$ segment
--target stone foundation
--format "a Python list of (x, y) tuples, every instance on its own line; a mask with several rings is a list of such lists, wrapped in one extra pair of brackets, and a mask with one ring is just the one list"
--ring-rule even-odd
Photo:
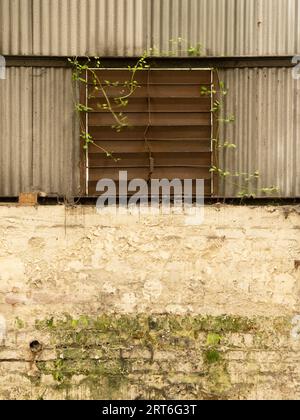
[(0, 206), (0, 397), (6, 399), (139, 399), (300, 399), (300, 296), (299, 292), (300, 270), (300, 207), (260, 207), (206, 206), (204, 223), (199, 226), (186, 226), (183, 216), (116, 216), (111, 213), (100, 215), (91, 207), (41, 206), (36, 207)]

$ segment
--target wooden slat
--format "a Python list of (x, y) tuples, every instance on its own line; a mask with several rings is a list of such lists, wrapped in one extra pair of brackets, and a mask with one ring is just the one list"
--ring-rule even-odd
[[(89, 195), (92, 196), (99, 196), (100, 194), (100, 193), (96, 191), (97, 181), (91, 181), (88, 183), (89, 187)], [(205, 196), (210, 196), (211, 194), (211, 180), (205, 180), (204, 183), (204, 188)], [(116, 189), (118, 195), (119, 188), (118, 190), (118, 185), (116, 182)], [(130, 193), (129, 191), (128, 193), (128, 197), (130, 197), (130, 195), (134, 194), (134, 192)], [(193, 190), (194, 195), (196, 190), (194, 187)]]
[[(206, 70), (170, 70), (172, 71), (164, 70), (152, 70), (148, 75), (148, 70), (144, 70), (142, 71), (137, 71), (134, 76), (134, 80), (138, 82), (139, 85), (153, 84), (171, 84), (175, 85), (182, 84), (211, 84), (211, 72)], [(126, 70), (96, 70), (95, 72), (98, 79), (104, 84), (106, 80), (112, 83), (119, 82), (121, 85), (132, 80), (132, 73), (125, 69)], [(94, 77), (90, 73), (88, 79), (91, 84)]]
[(172, 84), (176, 85), (181, 84), (211, 84), (211, 71), (203, 70), (170, 70), (172, 71), (164, 70), (154, 70), (150, 72), (150, 84)]
[[(210, 152), (211, 148), (211, 140), (194, 140), (176, 141), (164, 140), (162, 141), (148, 141), (149, 146), (154, 153), (170, 152), (189, 152), (191, 153)], [(99, 147), (94, 146), (96, 145), (90, 145), (89, 149), (90, 153), (103, 153), (102, 147), (103, 148), (108, 151), (116, 154), (121, 153), (142, 153), (147, 150), (147, 146), (145, 142), (141, 140), (139, 141), (135, 140), (119, 141), (102, 140), (104, 141), (95, 142)]]
[[(147, 97), (162, 98), (201, 98), (201, 84), (189, 85), (156, 85), (144, 86), (137, 88), (134, 92), (130, 97), (133, 98), (143, 98)], [(110, 87), (106, 89), (107, 97), (114, 98), (125, 95), (128, 95), (129, 91), (128, 88), (116, 87)], [(103, 98), (103, 93), (100, 91), (95, 91), (93, 86), (89, 86), (88, 93), (90, 97), (96, 97)]]
[[(181, 126), (171, 127), (157, 126), (155, 127), (150, 127), (147, 131), (147, 138), (153, 140), (180, 140), (195, 139), (193, 140), (207, 139), (211, 137), (211, 126)], [(145, 134), (146, 126), (132, 126), (126, 128), (119, 133), (114, 130), (110, 127), (100, 127), (90, 127), (89, 131), (94, 140), (108, 140), (125, 141), (144, 140)]]
[[(155, 167), (166, 166), (172, 167), (189, 165), (202, 166), (209, 166), (211, 161), (211, 152), (201, 153), (186, 153), (153, 153), (152, 156)], [(146, 153), (120, 154), (116, 157), (121, 160), (117, 161), (107, 158), (105, 154), (89, 154), (89, 162), (88, 164), (90, 168), (96, 167), (100, 168), (121, 167), (149, 167), (149, 154), (145, 152)]]
[[(125, 107), (120, 107), (113, 103), (112, 104), (113, 109), (117, 112), (121, 112), (126, 111), (126, 113), (131, 112), (180, 112), (184, 113), (189, 112), (210, 112), (211, 108), (211, 101), (209, 98), (201, 97), (199, 98), (187, 98), (175, 99), (171, 101), (165, 98), (152, 98), (149, 100), (146, 98), (135, 98), (131, 99)], [(102, 111), (101, 106), (107, 103), (103, 100), (105, 99), (101, 100), (95, 98), (89, 100), (88, 105), (93, 111), (106, 113), (110, 111)]]
[[(152, 113), (149, 117), (149, 113), (124, 113), (124, 115), (127, 119), (128, 124), (134, 126), (147, 126), (147, 124), (154, 126), (161, 126), (161, 125), (174, 127), (178, 125), (181, 126), (199, 125), (210, 126), (211, 124), (211, 114), (208, 112), (204, 113)], [(116, 122), (111, 113), (89, 113), (88, 120), (89, 126), (111, 126), (117, 123)]]
[[(154, 168), (152, 175), (152, 179), (159, 179), (166, 178), (171, 180), (175, 178), (184, 179), (210, 179), (210, 173), (208, 167), (200, 167), (196, 168), (192, 167), (170, 167), (163, 167), (159, 168)], [(103, 169), (89, 168), (89, 181), (97, 181), (104, 178), (108, 178), (117, 181), (119, 178), (119, 170), (127, 170), (128, 174), (128, 181), (137, 178), (144, 179), (148, 179), (149, 175), (149, 168), (128, 168), (111, 168)]]
[[(212, 162), (211, 143), (212, 124), (211, 109), (211, 98), (201, 96), (201, 85), (211, 86), (211, 71), (164, 71), (139, 71), (136, 76), (140, 86), (129, 99), (129, 103), (125, 108), (117, 107), (115, 100), (116, 96), (128, 94), (128, 87), (120, 86), (104, 88), (110, 100), (114, 110), (123, 113), (127, 118), (128, 127), (118, 133), (111, 127), (117, 123), (111, 113), (99, 108), (99, 104), (106, 103), (102, 92), (89, 85), (88, 104), (93, 110), (88, 113), (89, 132), (96, 143), (90, 145), (88, 154), (89, 184), (89, 193), (94, 193), (97, 180), (105, 178), (112, 179), (117, 182), (119, 178), (119, 170), (126, 170), (128, 174), (128, 180), (139, 178), (147, 180), (166, 178), (170, 180), (175, 178), (186, 179), (206, 179), (206, 193), (210, 193), (211, 179), (210, 167)], [(131, 77), (127, 72), (116, 70), (99, 72), (100, 79), (123, 83)], [(112, 153), (116, 160), (107, 157), (105, 152)], [(150, 163), (150, 152), (152, 159)]]

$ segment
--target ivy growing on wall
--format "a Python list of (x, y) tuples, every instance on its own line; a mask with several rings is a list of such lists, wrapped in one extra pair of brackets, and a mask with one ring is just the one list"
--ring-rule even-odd
[[(137, 80), (137, 73), (151, 69), (148, 60), (151, 56), (172, 56), (174, 49), (183, 53), (188, 56), (201, 56), (203, 47), (200, 43), (194, 46), (189, 44), (182, 37), (175, 40), (170, 40), (170, 51), (162, 53), (155, 47), (146, 52), (137, 60), (136, 64), (127, 68), (129, 76), (128, 80), (124, 82), (104, 80), (100, 77), (98, 70), (102, 68), (100, 57), (88, 58), (84, 63), (77, 58), (69, 58), (69, 62), (73, 69), (73, 81), (77, 90), (78, 84), (87, 87), (88, 99), (97, 99), (96, 108), (87, 107), (87, 103), (82, 103), (75, 98), (75, 110), (79, 116), (83, 149), (87, 151), (92, 144), (106, 154), (107, 158), (113, 159), (116, 163), (120, 160), (111, 150), (107, 150), (93, 140), (92, 135), (88, 132), (83, 115), (96, 110), (102, 110), (111, 113), (114, 123), (110, 128), (118, 133), (130, 126), (130, 122), (124, 113), (131, 98), (140, 86)], [(259, 194), (272, 195), (279, 192), (278, 187), (274, 186), (260, 188), (256, 187), (261, 176), (258, 170), (251, 173), (240, 171), (233, 171), (220, 165), (220, 154), (234, 153), (238, 146), (228, 139), (221, 139), (222, 126), (233, 124), (236, 119), (234, 115), (224, 115), (225, 101), (228, 94), (228, 89), (220, 78), (218, 68), (213, 68), (215, 82), (210, 87), (204, 86), (199, 86), (201, 96), (212, 97), (212, 112), (214, 116), (214, 137), (212, 141), (213, 164), (209, 171), (220, 180), (237, 188), (239, 197), (254, 197)], [(120, 88), (119, 94), (111, 98), (107, 91), (111, 87)]]
[(224, 81), (220, 80), (219, 71), (217, 68), (213, 69), (215, 76), (216, 83), (209, 88), (202, 86), (200, 91), (202, 96), (208, 96), (213, 98), (213, 103), (211, 111), (214, 115), (214, 120), (216, 125), (214, 138), (212, 139), (213, 145), (214, 164), (211, 166), (210, 172), (215, 174), (225, 182), (225, 183), (230, 184), (239, 190), (238, 197), (255, 197), (259, 194), (273, 195), (279, 192), (279, 188), (274, 186), (258, 188), (258, 182), (261, 176), (259, 170), (254, 171), (253, 173), (237, 171), (233, 171), (226, 168), (221, 167), (220, 160), (220, 154), (226, 155), (228, 153), (236, 151), (237, 145), (230, 140), (221, 138), (221, 127), (235, 123), (236, 117), (232, 114), (228, 115), (224, 114), (226, 96), (228, 95), (228, 89), (225, 84)]

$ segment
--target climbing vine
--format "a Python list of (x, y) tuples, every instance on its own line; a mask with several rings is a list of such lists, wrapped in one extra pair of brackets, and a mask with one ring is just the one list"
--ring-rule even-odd
[(187, 56), (192, 57), (197, 56), (201, 56), (203, 52), (203, 45), (200, 43), (192, 44), (187, 40), (181, 37), (169, 40), (168, 47), (167, 51), (161, 49), (154, 45), (153, 48), (149, 48), (149, 56), (168, 57), (172, 56), (176, 57), (179, 53), (183, 56)]
[(219, 70), (215, 67), (213, 71), (215, 75), (215, 81), (209, 89), (205, 86), (201, 86), (200, 91), (201, 95), (213, 98), (213, 103), (211, 111), (213, 113), (215, 125), (214, 136), (212, 140), (213, 146), (213, 164), (210, 170), (210, 172), (216, 175), (227, 183), (230, 184), (239, 189), (238, 197), (245, 198), (255, 197), (260, 193), (272, 195), (279, 192), (279, 188), (275, 186), (260, 188), (257, 187), (260, 176), (259, 170), (254, 171), (253, 173), (236, 171), (232, 171), (226, 168), (221, 167), (220, 162), (220, 155), (222, 151), (224, 155), (229, 152), (236, 151), (237, 145), (228, 139), (223, 139), (221, 135), (221, 128), (227, 125), (235, 123), (236, 117), (232, 114), (228, 115), (224, 113), (225, 107), (225, 99), (228, 94), (228, 90), (223, 80), (220, 80)]
[[(112, 115), (114, 124), (110, 127), (118, 133), (130, 126), (130, 122), (124, 112), (131, 98), (140, 86), (137, 80), (137, 74), (141, 71), (149, 70), (148, 58), (157, 55), (172, 55), (175, 47), (189, 56), (201, 56), (203, 46), (199, 43), (194, 46), (189, 44), (182, 37), (175, 40), (170, 40), (170, 50), (164, 54), (154, 47), (140, 57), (135, 65), (127, 67), (130, 75), (127, 81), (120, 82), (116, 81), (102, 80), (98, 73), (102, 66), (100, 57), (88, 58), (84, 63), (77, 58), (70, 58), (69, 62), (73, 68), (73, 74), (72, 78), (75, 86), (74, 92), (75, 110), (79, 116), (81, 132), (80, 136), (83, 142), (83, 149), (87, 151), (90, 145), (100, 149), (106, 156), (117, 162), (121, 159), (114, 155), (113, 151), (107, 150), (97, 143), (87, 130), (86, 123), (82, 116), (89, 112), (100, 110), (108, 112)], [(270, 195), (278, 193), (279, 189), (275, 186), (261, 188), (257, 187), (260, 176), (258, 169), (252, 173), (228, 170), (220, 165), (220, 153), (234, 152), (238, 146), (228, 139), (221, 139), (221, 128), (235, 122), (235, 115), (224, 115), (225, 101), (228, 91), (224, 82), (220, 78), (218, 69), (213, 68), (215, 82), (209, 87), (200, 85), (200, 95), (212, 98), (212, 107), (211, 111), (214, 117), (214, 135), (212, 140), (213, 162), (210, 172), (223, 181), (239, 189), (238, 197), (254, 197), (261, 193)], [(76, 99), (77, 83), (84, 85), (87, 91), (86, 103), (82, 103)], [(111, 88), (121, 88), (118, 95), (111, 97), (107, 91)], [(96, 109), (88, 106), (88, 101), (95, 98), (100, 100), (96, 103)], [(152, 158), (150, 153), (150, 163)]]
[[(80, 136), (83, 141), (83, 149), (87, 150), (91, 144), (100, 149), (105, 153), (107, 157), (116, 161), (121, 160), (114, 156), (112, 152), (105, 149), (94, 141), (86, 126), (81, 114), (98, 110), (110, 112), (113, 118), (114, 122), (112, 129), (119, 133), (130, 124), (123, 111), (128, 104), (130, 98), (140, 86), (136, 80), (136, 76), (139, 71), (147, 70), (149, 67), (146, 60), (147, 56), (145, 53), (137, 62), (134, 66), (128, 66), (128, 69), (131, 74), (129, 80), (121, 83), (117, 81), (113, 82), (106, 80), (103, 81), (99, 76), (97, 71), (102, 68), (101, 62), (99, 57), (95, 57), (94, 59), (88, 58), (86, 62), (82, 63), (78, 58), (68, 59), (73, 68), (72, 79), (76, 86), (79, 83), (87, 87), (88, 95), (87, 100), (99, 97), (99, 101), (96, 105), (96, 109), (90, 107), (85, 104), (75, 101), (75, 111), (80, 115), (81, 134)], [(120, 94), (112, 98), (109, 95), (107, 90), (112, 87), (121, 87)], [(76, 93), (73, 97), (76, 98)]]

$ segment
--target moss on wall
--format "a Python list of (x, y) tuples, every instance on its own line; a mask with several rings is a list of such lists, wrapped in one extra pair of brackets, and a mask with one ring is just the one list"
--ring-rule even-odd
[[(35, 374), (30, 377), (33, 386), (46, 392), (50, 389), (61, 394), (63, 398), (73, 398), (80, 393), (79, 389), (85, 389), (84, 394), (93, 399), (152, 398), (207, 398), (222, 399), (231, 398), (236, 390), (228, 370), (228, 353), (231, 348), (235, 348), (232, 337), (252, 336), (263, 349), (268, 335), (277, 330), (287, 335), (289, 322), (283, 318), (270, 321), (237, 317), (231, 317), (159, 315), (155, 316), (103, 315), (95, 317), (85, 316), (74, 318), (68, 314), (61, 318), (36, 320), (35, 331), (42, 337), (47, 337), (43, 345), (43, 350), (34, 360)], [(15, 321), (19, 330), (29, 328), (19, 319)], [(45, 357), (46, 352), (52, 352), (53, 356)]]

